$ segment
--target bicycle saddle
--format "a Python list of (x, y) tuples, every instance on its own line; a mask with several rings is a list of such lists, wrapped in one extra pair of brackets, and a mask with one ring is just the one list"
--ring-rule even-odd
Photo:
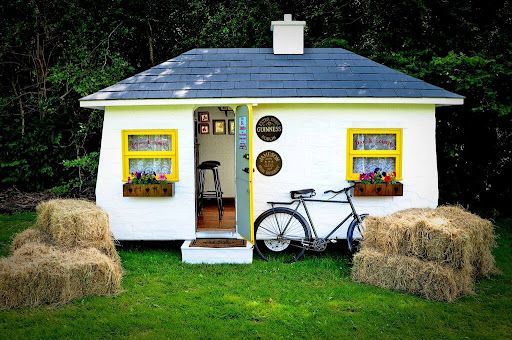
[(198, 169), (212, 169), (216, 167), (220, 166), (220, 162), (216, 161), (203, 161), (198, 167)]
[(290, 191), (290, 195), (292, 199), (303, 198), (308, 198), (312, 197), (316, 195), (316, 193), (314, 189), (301, 189), (303, 190), (298, 190)]

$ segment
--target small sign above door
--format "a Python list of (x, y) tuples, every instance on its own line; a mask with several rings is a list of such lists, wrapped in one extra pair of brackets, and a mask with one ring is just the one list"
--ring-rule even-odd
[(257, 121), (256, 128), (256, 133), (260, 139), (266, 142), (272, 142), (276, 140), (281, 136), (282, 132), (282, 125), (279, 119), (274, 116), (264, 116)]
[(282, 166), (282, 159), (280, 155), (276, 152), (272, 150), (267, 150), (262, 152), (257, 156), (256, 161), (256, 167), (260, 173), (266, 176), (273, 176), (277, 174), (281, 170)]

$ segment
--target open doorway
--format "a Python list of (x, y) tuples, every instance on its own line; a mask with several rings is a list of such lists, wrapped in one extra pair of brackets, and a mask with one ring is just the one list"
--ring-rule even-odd
[(234, 231), (236, 227), (235, 199), (236, 195), (235, 176), (235, 114), (231, 107), (201, 107), (194, 110), (195, 138), (196, 197), (196, 230), (201, 232), (210, 231)]

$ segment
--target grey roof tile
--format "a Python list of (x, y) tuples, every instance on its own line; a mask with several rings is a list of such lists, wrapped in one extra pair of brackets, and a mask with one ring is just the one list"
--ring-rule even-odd
[(297, 95), (297, 90), (295, 89), (272, 89), (271, 92), (272, 97), (296, 97)]
[(297, 95), (300, 97), (321, 97), (323, 96), (322, 89), (310, 89), (307, 88), (303, 89), (297, 89)]
[(215, 90), (197, 90), (197, 92), (196, 93), (199, 98), (218, 98), (222, 97), (222, 90), (217, 89)]
[(266, 73), (255, 73), (250, 75), (251, 80), (271, 80), (271, 78), (272, 74)]
[(270, 74), (270, 79), (273, 81), (279, 81), (290, 80), (294, 80), (294, 74), (292, 73), (276, 73), (274, 74)]
[(422, 91), (411, 89), (396, 89), (394, 90), (397, 95), (401, 97), (418, 97), (416, 98), (422, 97), (421, 92)]
[(170, 90), (164, 90), (160, 91), (147, 91), (147, 95), (148, 95), (147, 99), (159, 99), (172, 98), (173, 94), (174, 91)]
[(347, 90), (345, 89), (322, 89), (321, 92), (323, 97), (346, 97), (347, 95)]
[(377, 89), (371, 88), (370, 91), (373, 97), (397, 97), (397, 96), (396, 92), (392, 89)]
[(315, 75), (312, 73), (300, 73), (296, 74), (293, 74), (293, 79), (296, 80), (313, 80), (315, 79)]
[(347, 97), (373, 97), (369, 90), (367, 89), (348, 89), (346, 90), (347, 94)]
[(212, 49), (193, 49), (178, 56), (81, 99), (82, 100), (166, 98), (209, 98), (232, 97), (416, 97), (461, 98), (461, 96), (397, 71), (341, 48), (306, 48), (303, 55), (274, 55), (271, 48), (214, 48)]
[[(338, 80), (338, 74), (336, 73), (314, 73), (316, 74), (311, 74), (313, 79), (314, 79), (317, 80)], [(308, 79), (308, 80), (312, 80), (312, 79)]]
[(247, 81), (251, 80), (251, 74), (231, 74), (229, 75), (228, 76), (228, 81), (232, 81), (230, 82), (237, 81)]

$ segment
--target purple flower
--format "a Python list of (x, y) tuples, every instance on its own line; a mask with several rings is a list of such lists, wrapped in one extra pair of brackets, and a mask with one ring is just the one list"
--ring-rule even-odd
[(135, 174), (136, 178), (140, 180), (142, 176), (142, 173), (140, 172), (135, 172)]
[(379, 173), (377, 172), (381, 171), (381, 169), (377, 167), (377, 168), (374, 169), (374, 173)]

